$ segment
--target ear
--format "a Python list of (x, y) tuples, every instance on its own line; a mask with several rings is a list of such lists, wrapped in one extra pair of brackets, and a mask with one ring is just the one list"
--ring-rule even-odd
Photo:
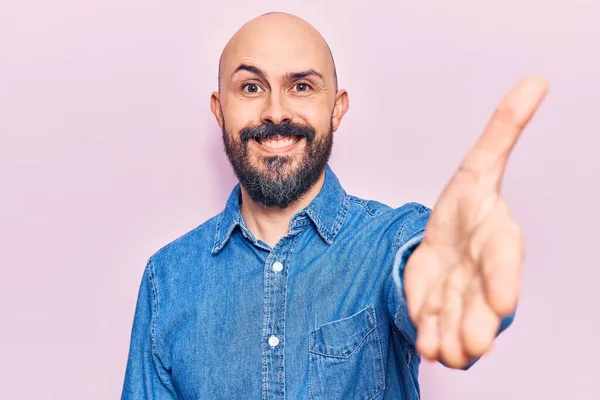
[(216, 91), (212, 93), (210, 101), (210, 106), (211, 110), (217, 121), (221, 129), (223, 129), (223, 117), (220, 98), (220, 92)]
[(349, 107), (349, 100), (347, 90), (342, 89), (337, 92), (336, 97), (332, 118), (332, 125), (334, 133), (338, 129), (342, 119)]

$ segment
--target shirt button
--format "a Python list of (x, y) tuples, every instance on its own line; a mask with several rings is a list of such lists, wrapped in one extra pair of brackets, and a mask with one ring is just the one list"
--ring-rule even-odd
[(283, 264), (281, 262), (277, 261), (273, 263), (272, 267), (273, 271), (277, 272), (281, 272), (283, 269)]
[(271, 347), (275, 347), (279, 344), (279, 340), (276, 336), (272, 335), (271, 335), (268, 340), (268, 342)]

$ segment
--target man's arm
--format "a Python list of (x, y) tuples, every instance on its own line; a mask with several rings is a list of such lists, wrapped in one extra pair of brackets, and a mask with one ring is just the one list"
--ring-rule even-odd
[(158, 313), (158, 292), (153, 271), (152, 261), (150, 260), (144, 272), (139, 291), (131, 335), (129, 352), (121, 400), (139, 400), (143, 399), (164, 400), (178, 399), (171, 383), (169, 372), (162, 366), (155, 340), (156, 320)]
[(414, 221), (409, 219), (400, 232), (399, 248), (394, 273), (398, 313), (395, 317), (396, 324), (412, 342), (416, 342), (416, 349), (426, 359), (440, 361), (453, 368), (467, 368), (490, 348), (497, 335), (509, 325), (513, 319), (519, 296), (521, 271), (524, 255), (524, 241), (521, 229), (512, 216), (500, 192), (509, 157), (522, 132), (545, 97), (548, 87), (544, 79), (531, 77), (522, 80), (509, 91), (499, 103), (482, 135), (465, 157), (443, 191), (427, 219), (422, 209)]

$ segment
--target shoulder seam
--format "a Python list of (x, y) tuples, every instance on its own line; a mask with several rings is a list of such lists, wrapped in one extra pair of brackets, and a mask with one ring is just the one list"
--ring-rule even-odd
[[(348, 197), (352, 203), (356, 204), (360, 206), (371, 216), (379, 216), (383, 214), (389, 210), (374, 210), (368, 206), (369, 203), (373, 201), (374, 200), (368, 200), (359, 198), (355, 196), (349, 195), (348, 196)], [(388, 207), (390, 207), (383, 204), (382, 203), (383, 206)]]

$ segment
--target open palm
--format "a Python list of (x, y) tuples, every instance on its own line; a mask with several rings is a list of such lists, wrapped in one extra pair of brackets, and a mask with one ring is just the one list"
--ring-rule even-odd
[(404, 272), (405, 290), (410, 315), (417, 328), (417, 349), (426, 359), (439, 360), (452, 367), (459, 368), (485, 353), (491, 346), (499, 328), (501, 319), (514, 311), (519, 296), (521, 267), (524, 253), (524, 244), (521, 230), (510, 214), (500, 195), (500, 188), (509, 155), (522, 132), (547, 92), (547, 83), (539, 78), (526, 78), (521, 81), (502, 99), (483, 134), (467, 155), (439, 198), (428, 222), (423, 240), (409, 259)]

